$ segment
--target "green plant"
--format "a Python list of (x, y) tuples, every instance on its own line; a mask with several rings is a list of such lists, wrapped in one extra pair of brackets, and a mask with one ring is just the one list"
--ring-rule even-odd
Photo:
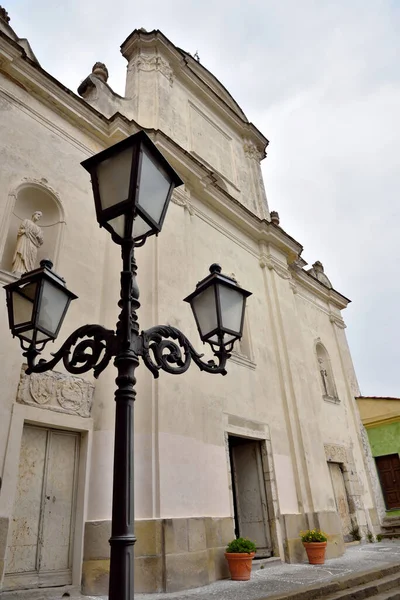
[(313, 529), (311, 530), (301, 531), (300, 534), (301, 541), (305, 543), (320, 542), (327, 542), (327, 535), (319, 529)]
[(369, 543), (374, 543), (375, 539), (373, 533), (369, 530), (368, 529), (366, 536)]
[(226, 553), (246, 553), (250, 554), (251, 553), (256, 552), (256, 547), (255, 543), (250, 540), (246, 538), (239, 537), (239, 538), (232, 540), (228, 545), (226, 549)]
[(352, 528), (349, 533), (352, 537), (354, 541), (359, 541), (363, 538), (362, 537), (360, 533), (359, 527), (358, 525), (353, 523), (352, 526)]
[(377, 542), (381, 542), (383, 538), (382, 534), (377, 534), (376, 536), (376, 540)]

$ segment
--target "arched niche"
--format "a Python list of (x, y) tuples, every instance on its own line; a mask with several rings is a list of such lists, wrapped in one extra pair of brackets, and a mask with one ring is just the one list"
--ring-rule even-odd
[(328, 352), (322, 343), (318, 341), (315, 346), (322, 390), (324, 399), (335, 402), (339, 402), (336, 389), (332, 368)]
[(51, 259), (56, 267), (61, 242), (61, 238), (65, 222), (63, 210), (59, 199), (56, 193), (44, 184), (32, 181), (27, 181), (22, 184), (9, 196), (8, 211), (4, 218), (2, 233), (2, 249), (0, 267), (2, 271), (11, 272), (19, 227), (24, 219), (31, 219), (33, 213), (37, 211), (42, 212), (42, 217), (36, 224), (42, 229), (43, 237), (43, 245), (38, 248), (35, 268), (39, 266), (40, 260), (47, 258)]

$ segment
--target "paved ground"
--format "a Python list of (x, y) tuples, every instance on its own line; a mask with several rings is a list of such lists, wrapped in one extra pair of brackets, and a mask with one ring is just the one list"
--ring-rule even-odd
[[(396, 563), (400, 564), (400, 541), (384, 541), (379, 543), (358, 545), (348, 547), (344, 556), (326, 561), (325, 565), (315, 566), (307, 564), (289, 564), (272, 562), (263, 569), (259, 569), (253, 572), (251, 580), (247, 582), (235, 582), (228, 580), (219, 581), (204, 587), (176, 593), (164, 594), (136, 594), (134, 599), (141, 600), (261, 600), (277, 594), (290, 593), (302, 588), (328, 582), (346, 576)], [(41, 600), (61, 600), (62, 594), (31, 595), (28, 599)], [(71, 592), (70, 596), (71, 600), (107, 600), (107, 597), (97, 598), (85, 596), (76, 596)], [(27, 594), (12, 595), (4, 594), (4, 600), (9, 597), (13, 600), (27, 600)]]

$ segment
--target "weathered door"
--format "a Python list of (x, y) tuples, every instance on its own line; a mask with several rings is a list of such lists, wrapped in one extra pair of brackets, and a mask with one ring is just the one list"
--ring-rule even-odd
[(387, 509), (400, 509), (400, 461), (398, 453), (375, 458), (384, 497)]
[(262, 465), (260, 442), (254, 441), (246, 441), (242, 438), (230, 437), (230, 444), (235, 513), (236, 527), (238, 536), (249, 538), (257, 544), (257, 557), (263, 557), (271, 556), (272, 550), (269, 527), (265, 483)]
[(72, 549), (74, 529), (75, 502), (80, 435), (76, 433), (59, 430), (53, 430), (27, 425), (23, 431), (19, 468), (19, 477), (12, 522), (9, 530), (6, 564), (5, 589), (65, 585), (72, 583)]
[(342, 471), (339, 464), (335, 463), (328, 463), (334, 494), (338, 514), (341, 521), (342, 531), (345, 541), (350, 538), (350, 533), (352, 526), (345, 484)]

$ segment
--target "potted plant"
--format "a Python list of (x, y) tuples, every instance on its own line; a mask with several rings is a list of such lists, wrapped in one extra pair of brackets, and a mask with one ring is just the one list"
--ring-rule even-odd
[(300, 532), (300, 537), (304, 547), (307, 553), (308, 559), (310, 564), (324, 564), (325, 560), (325, 555), (327, 543), (327, 537), (325, 533), (318, 529), (309, 530)]
[(255, 543), (246, 538), (239, 537), (239, 538), (232, 540), (228, 545), (226, 549), (225, 556), (227, 560), (232, 580), (239, 581), (245, 581), (250, 579), (252, 565), (252, 561), (255, 555), (256, 549)]

